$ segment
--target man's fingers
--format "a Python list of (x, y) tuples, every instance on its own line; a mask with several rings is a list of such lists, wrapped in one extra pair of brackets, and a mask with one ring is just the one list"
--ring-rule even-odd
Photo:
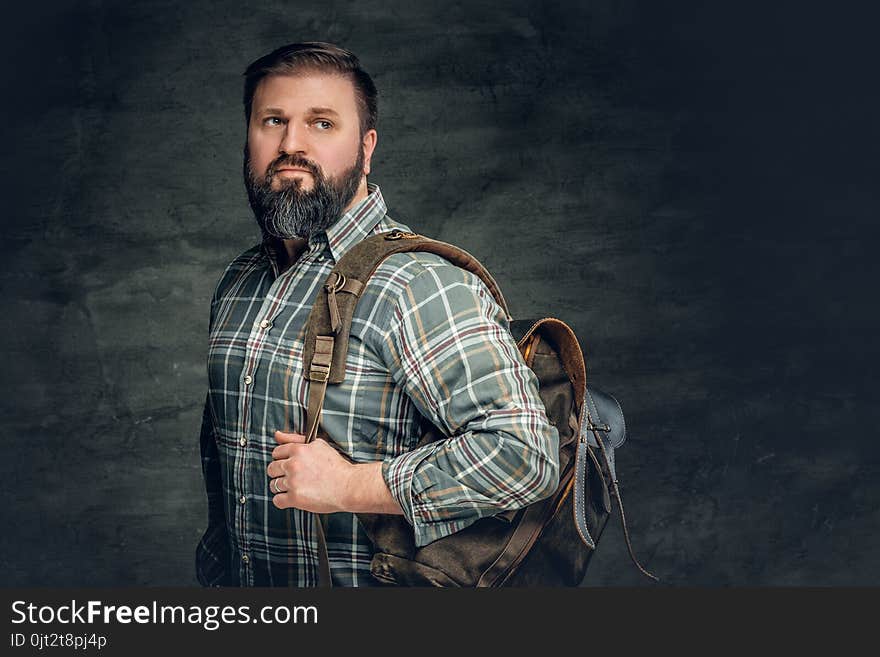
[(284, 492), (284, 493), (273, 495), (272, 502), (276, 508), (281, 509), (291, 508), (294, 507), (291, 493)]
[(287, 459), (273, 460), (267, 468), (267, 474), (269, 478), (282, 477), (286, 475), (286, 463)]
[(296, 443), (305, 444), (305, 436), (301, 434), (289, 432), (283, 432), (277, 429), (274, 434), (274, 438), (280, 445), (283, 444)]
[(289, 490), (286, 483), (286, 478), (282, 477), (269, 479), (269, 484), (268, 486), (270, 491), (273, 495), (278, 494), (285, 493)]
[(289, 443), (276, 446), (272, 452), (272, 458), (276, 460), (291, 458), (295, 456), (298, 450), (307, 449), (307, 446), (295, 443)]

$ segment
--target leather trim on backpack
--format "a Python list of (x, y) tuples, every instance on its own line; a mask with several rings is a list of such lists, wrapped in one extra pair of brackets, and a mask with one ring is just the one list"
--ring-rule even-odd
[[(584, 358), (578, 339), (570, 327), (559, 319), (548, 317), (535, 321), (529, 329), (521, 336), (517, 337), (518, 346), (522, 350), (529, 339), (540, 329), (541, 337), (552, 341), (562, 360), (563, 366), (570, 379), (575, 391), (576, 399), (584, 400), (586, 392), (586, 370)], [(584, 406), (581, 402), (578, 417), (578, 425), (581, 426), (583, 420)]]

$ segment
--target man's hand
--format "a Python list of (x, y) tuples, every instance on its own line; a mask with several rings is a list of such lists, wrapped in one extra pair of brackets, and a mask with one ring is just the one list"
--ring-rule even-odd
[(402, 515), (403, 511), (384, 482), (381, 462), (361, 463), (351, 463), (326, 441), (319, 438), (307, 444), (302, 434), (275, 431), (274, 438), (280, 444), (272, 451), (273, 461), (267, 468), (269, 490), (274, 494), (273, 503), (279, 509), (295, 507), (306, 511), (318, 513), (330, 513), (342, 511), (356, 513), (378, 513)]
[(274, 436), (279, 445), (272, 451), (273, 461), (267, 468), (267, 474), (274, 482), (267, 482), (272, 493), (276, 493), (273, 498), (274, 505), (280, 509), (293, 507), (316, 513), (331, 513), (345, 510), (345, 497), (355, 465), (347, 461), (324, 440), (319, 438), (306, 445), (303, 434), (276, 431)]

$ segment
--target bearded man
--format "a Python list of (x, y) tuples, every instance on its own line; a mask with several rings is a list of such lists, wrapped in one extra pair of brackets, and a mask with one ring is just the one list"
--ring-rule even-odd
[[(263, 240), (229, 263), (217, 285), (211, 302), (208, 360), (209, 387), (199, 442), (208, 503), (208, 526), (196, 550), (197, 579), (205, 586), (313, 586), (319, 583), (319, 544), (316, 518), (322, 518), (333, 586), (371, 586), (380, 583), (370, 575), (371, 546), (355, 513), (404, 514), (419, 547), (467, 527), (480, 518), (531, 504), (553, 493), (558, 485), (558, 434), (547, 418), (534, 375), (520, 357), (504, 312), (478, 277), (431, 253), (403, 253), (387, 258), (365, 286), (353, 318), (344, 382), (328, 388), (321, 416), (322, 431), (335, 445), (319, 438), (307, 444), (303, 436), (309, 384), (302, 369), (304, 329), (314, 298), (337, 261), (350, 248), (372, 234), (411, 229), (389, 217), (379, 186), (366, 182), (377, 141), (377, 91), (354, 54), (331, 44), (315, 42), (286, 45), (252, 63), (245, 72), (244, 100), (247, 138), (244, 150), (244, 178), (250, 203)], [(447, 439), (416, 449), (425, 421), (442, 429)]]

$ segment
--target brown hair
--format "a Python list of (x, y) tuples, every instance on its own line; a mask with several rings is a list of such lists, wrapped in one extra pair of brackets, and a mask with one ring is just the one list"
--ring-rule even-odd
[(357, 57), (349, 51), (332, 44), (323, 42), (302, 42), (283, 46), (251, 63), (245, 71), (244, 102), (246, 124), (250, 121), (253, 97), (259, 82), (264, 78), (273, 74), (297, 74), (308, 70), (323, 72), (337, 73), (348, 77), (353, 83), (359, 112), (361, 135), (376, 127), (378, 115), (377, 90), (369, 74), (363, 70)]

